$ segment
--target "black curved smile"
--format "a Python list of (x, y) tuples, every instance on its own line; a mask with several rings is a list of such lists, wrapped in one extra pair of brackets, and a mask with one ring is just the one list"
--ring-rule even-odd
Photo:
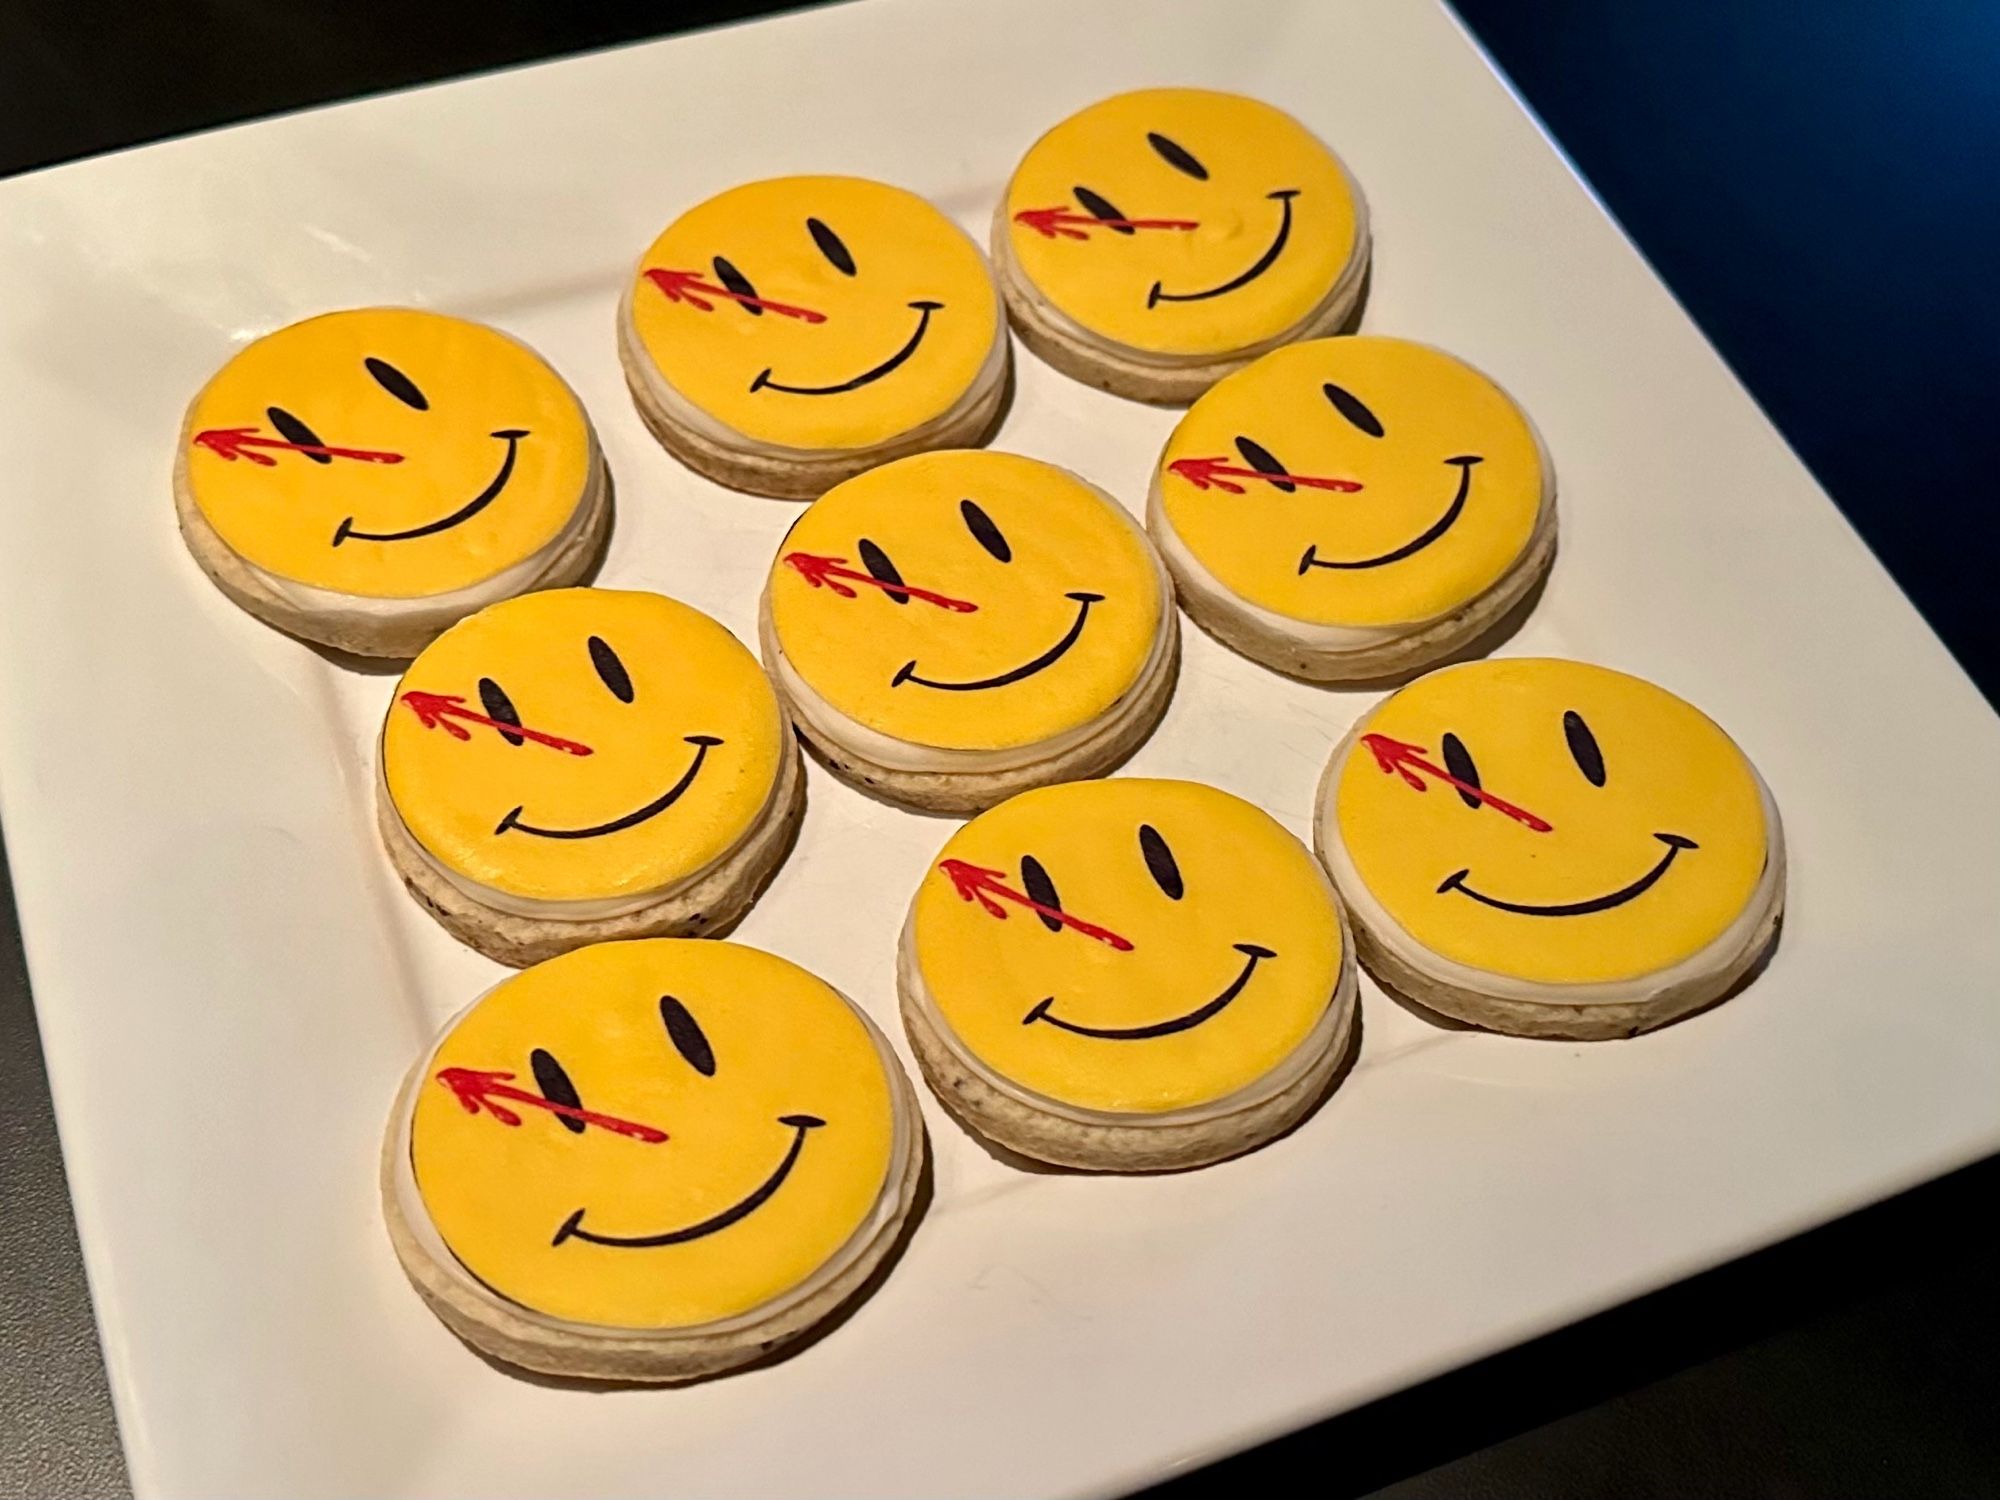
[(1666, 854), (1649, 872), (1627, 886), (1603, 896), (1576, 902), (1551, 905), (1534, 905), (1511, 902), (1483, 894), (1464, 883), (1470, 869), (1461, 869), (1439, 885), (1438, 894), (1456, 891), (1490, 907), (1515, 914), (1546, 917), (1561, 917), (1593, 914), (1621, 906), (1643, 894), (1662, 878), (1682, 850), (1699, 848), (1695, 841), (1674, 833), (1656, 832), (1653, 836), (1668, 847)]
[(1269, 247), (1250, 267), (1225, 283), (1200, 291), (1184, 293), (1165, 292), (1157, 281), (1151, 286), (1146, 305), (1151, 308), (1162, 302), (1187, 302), (1205, 300), (1232, 292), (1260, 277), (1275, 263), (1287, 244), (1293, 223), (1292, 199), (1298, 195), (1300, 189), (1282, 189), (1266, 194), (1268, 198), (1279, 201), (1282, 207), (1281, 223)]
[(551, 1241), (552, 1248), (574, 1238), (600, 1245), (627, 1248), (652, 1248), (691, 1242), (719, 1232), (738, 1223), (770, 1199), (790, 1175), (800, 1155), (808, 1132), (825, 1125), (824, 1119), (808, 1114), (791, 1114), (779, 1118), (778, 1123), (791, 1127), (796, 1132), (784, 1159), (762, 1185), (733, 1206), (686, 1228), (649, 1235), (631, 1237), (599, 1234), (580, 1227), (586, 1209), (579, 1207), (562, 1223)]
[(921, 314), (916, 327), (904, 345), (884, 362), (841, 383), (825, 386), (797, 386), (773, 381), (769, 367), (759, 373), (750, 384), (749, 391), (771, 390), (807, 396), (821, 396), (845, 393), (864, 387), (890, 374), (912, 357), (925, 337), (932, 313), (943, 308), (942, 302), (918, 299), (907, 305)]
[(1246, 987), (1260, 961), (1276, 957), (1274, 951), (1256, 944), (1240, 943), (1233, 945), (1247, 960), (1242, 970), (1224, 991), (1195, 1010), (1176, 1018), (1143, 1026), (1127, 1028), (1097, 1028), (1070, 1022), (1051, 1014), (1054, 996), (1044, 998), (1024, 1016), (1023, 1025), (1042, 1021), (1074, 1034), (1109, 1040), (1144, 1040), (1186, 1031), (1201, 1025), (1229, 1006)]
[(1052, 665), (1069, 651), (1083, 633), (1092, 604), (1103, 601), (1103, 595), (1074, 590), (1064, 596), (1078, 602), (1079, 608), (1075, 620), (1064, 636), (1046, 651), (1024, 664), (999, 675), (973, 681), (955, 682), (932, 680), (915, 674), (916, 663), (913, 659), (897, 671), (891, 682), (892, 689), (907, 682), (947, 691), (973, 691), (1005, 686), (1034, 675)]
[(571, 840), (592, 838), (622, 831), (645, 822), (669, 808), (689, 789), (702, 768), (708, 750), (723, 743), (720, 738), (704, 735), (685, 736), (685, 742), (696, 747), (696, 753), (690, 765), (676, 783), (654, 800), (631, 812), (609, 822), (578, 829), (550, 829), (519, 822), (523, 808), (518, 806), (503, 817), (495, 829), (495, 836), (516, 831), (543, 838)]
[(490, 505), (501, 493), (509, 482), (516, 463), (519, 441), (529, 434), (527, 430), (510, 428), (496, 431), (490, 435), (507, 442), (506, 452), (498, 470), (483, 490), (459, 509), (440, 519), (415, 528), (387, 533), (366, 532), (355, 529), (352, 515), (339, 523), (330, 545), (337, 547), (349, 539), (389, 542), (421, 538), (451, 529), (471, 519)]
[(1469, 496), (1473, 467), (1483, 461), (1480, 455), (1464, 455), (1445, 460), (1446, 464), (1460, 467), (1460, 478), (1455, 496), (1439, 519), (1412, 540), (1392, 550), (1372, 557), (1355, 560), (1319, 559), (1314, 544), (1310, 544), (1301, 558), (1298, 570), (1301, 577), (1313, 568), (1344, 570), (1367, 569), (1398, 562), (1426, 548), (1446, 534), (1462, 514)]

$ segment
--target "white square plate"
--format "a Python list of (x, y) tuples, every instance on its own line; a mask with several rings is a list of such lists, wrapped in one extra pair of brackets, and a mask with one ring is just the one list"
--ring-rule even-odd
[[(2000, 725), (1735, 381), (1446, 12), (1423, 4), (876, 1), (272, 120), (0, 184), (0, 621), (0, 783), (34, 985), (93, 1291), (134, 1481), (141, 1494), (1078, 1495), (1114, 1491), (1347, 1407), (1847, 1210), (2000, 1146)], [(737, 180), (796, 170), (851, 171), (913, 186), (977, 231), (1017, 155), (1042, 128), (1101, 94), (1165, 80), (1235, 88), (1292, 109), (1345, 155), (1376, 211), (1377, 271), (1365, 326), (1440, 342), (1500, 376), (1540, 422), (1563, 478), (1564, 546), (1544, 601), (1509, 651), (1576, 654), (1654, 677), (1712, 712), (1756, 758), (1784, 807), (1794, 860), (1790, 916), (1775, 963), (1747, 994), (1691, 1022), (1634, 1042), (1578, 1047), (1432, 1029), (1367, 987), (1362, 1059), (1329, 1105), (1293, 1136), (1238, 1163), (1154, 1181), (1025, 1174), (999, 1164), (932, 1108), (936, 1197), (896, 1274), (833, 1336), (775, 1367), (681, 1391), (582, 1393), (503, 1375), (451, 1339), (402, 1281), (377, 1219), (373, 1163), (391, 1090), (433, 1025), (500, 972), (444, 937), (400, 892), (371, 834), (369, 749), (392, 679), (343, 670), (234, 611), (183, 555), (168, 505), (170, 454), (183, 401), (236, 344), (293, 318), (343, 305), (410, 301), (496, 322), (545, 350), (593, 408), (620, 486), (608, 582), (675, 593), (751, 637), (757, 585), (794, 507), (728, 494), (681, 469), (646, 437), (623, 392), (612, 340), (614, 302), (629, 261), (676, 209)], [(739, 935), (825, 973), (896, 1033), (890, 964), (901, 907), (950, 825), (881, 808), (814, 772), (803, 842)], [(1321, 760), (1371, 698), (1280, 682), (1191, 632), (1178, 699), (1132, 771), (1203, 778), (1254, 799), (1303, 834)], [(1066, 463), (1136, 505), (1173, 415), (1086, 391), (1024, 355), (1001, 445)]]

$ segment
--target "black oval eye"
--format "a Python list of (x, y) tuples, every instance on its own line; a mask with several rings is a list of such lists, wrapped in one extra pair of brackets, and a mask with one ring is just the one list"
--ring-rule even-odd
[(1378, 438), (1384, 436), (1384, 427), (1374, 413), (1354, 395), (1335, 383), (1323, 383), (1323, 393), (1336, 410), (1349, 422), (1366, 434)]
[(634, 701), (635, 693), (629, 674), (611, 646), (599, 636), (588, 637), (587, 646), (594, 668), (608, 690), (622, 702), (629, 704)]
[(892, 585), (885, 591), (896, 604), (905, 604), (909, 602), (910, 595), (896, 587), (903, 584), (904, 580), (886, 553), (869, 539), (861, 538), (858, 544), (858, 550), (865, 567), (870, 575), (885, 584)]
[(684, 1004), (671, 995), (662, 995), (659, 1005), (662, 1020), (671, 1042), (687, 1064), (704, 1077), (713, 1077), (717, 1066), (713, 1051), (703, 1031)]
[(961, 515), (972, 535), (988, 553), (1003, 564), (1012, 560), (1011, 548), (1004, 535), (986, 512), (971, 499), (961, 499), (960, 508)]
[(1569, 710), (1563, 714), (1564, 734), (1571, 754), (1582, 774), (1593, 786), (1602, 787), (1606, 781), (1606, 771), (1600, 748), (1592, 731), (1577, 711)]
[[(566, 1072), (552, 1054), (537, 1047), (530, 1054), (531, 1070), (543, 1098), (573, 1110), (581, 1109), (580, 1096)], [(571, 1133), (583, 1133), (585, 1121), (559, 1113), (556, 1118)]]
[[(267, 409), (267, 418), (287, 442), (314, 448), (325, 446), (318, 435), (302, 421), (284, 409), (273, 406)], [(332, 463), (331, 457), (324, 453), (312, 452), (305, 455), (314, 462), (323, 465)]]
[[(1447, 732), (1442, 738), (1442, 753), (1446, 768), (1452, 776), (1469, 787), (1477, 788), (1481, 785), (1477, 767), (1467, 749), (1455, 734)], [(1469, 807), (1476, 808), (1480, 806), (1480, 799), (1464, 789), (1457, 789), (1459, 797)]]
[[(729, 261), (719, 255), (712, 258), (712, 265), (719, 281), (730, 291), (740, 298), (757, 299), (757, 293), (753, 283)], [(738, 302), (746, 311), (755, 316), (762, 316), (764, 309), (753, 302)]]
[[(1082, 186), (1075, 186), (1073, 193), (1078, 202), (1095, 218), (1105, 221), (1120, 221), (1127, 217), (1105, 198)], [(1136, 232), (1129, 224), (1108, 222), (1106, 226), (1121, 234), (1131, 235)]]
[(810, 217), (805, 221), (809, 232), (822, 253), (833, 266), (847, 276), (856, 275), (856, 266), (852, 256), (845, 244), (831, 228), (816, 218)]
[(403, 403), (419, 411), (429, 410), (427, 399), (413, 381), (388, 362), (374, 357), (366, 357), (363, 364), (375, 380), (390, 394)]
[(1209, 172), (1191, 153), (1169, 138), (1157, 132), (1148, 132), (1147, 139), (1152, 148), (1170, 165), (1182, 172), (1199, 180), (1208, 180)]
[[(520, 726), (521, 720), (517, 710), (504, 690), (491, 678), (481, 677), (478, 684), (478, 691), (487, 716), (504, 725)], [(526, 743), (525, 737), (506, 728), (499, 730), (507, 743), (518, 746)]]
[[(1061, 910), (1060, 898), (1053, 882), (1042, 865), (1031, 855), (1024, 855), (1021, 860), (1021, 873), (1024, 890), (1038, 905), (1057, 912)], [(1035, 915), (1050, 932), (1059, 932), (1063, 925), (1059, 919), (1038, 911)]]
[(1139, 830), (1139, 841), (1143, 857), (1150, 873), (1160, 888), (1170, 899), (1179, 900), (1184, 894), (1184, 883), (1176, 861), (1164, 837), (1150, 825), (1142, 825)]
[[(1283, 463), (1267, 450), (1247, 437), (1238, 435), (1235, 440), (1235, 445), (1247, 464), (1262, 473), (1274, 476), (1283, 475), (1287, 472)], [(1273, 487), (1285, 493), (1296, 493), (1297, 486), (1285, 479), (1273, 477)]]

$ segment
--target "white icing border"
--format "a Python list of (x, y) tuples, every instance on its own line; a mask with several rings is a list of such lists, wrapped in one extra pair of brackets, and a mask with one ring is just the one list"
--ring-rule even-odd
[(1175, 427), (1154, 466), (1148, 492), (1147, 525), (1161, 551), (1173, 558), (1178, 576), (1211, 610), (1245, 617), (1265, 633), (1281, 637), (1320, 657), (1332, 658), (1365, 652), (1418, 633), (1437, 621), (1466, 610), (1480, 599), (1511, 587), (1521, 569), (1538, 555), (1556, 522), (1557, 481), (1552, 456), (1536, 422), (1508, 390), (1483, 369), (1448, 350), (1427, 342), (1393, 335), (1343, 334), (1306, 342), (1328, 342), (1355, 337), (1387, 338), (1427, 350), (1472, 371), (1505, 399), (1525, 425), (1535, 449), (1542, 485), (1535, 518), (1520, 550), (1497, 577), (1482, 591), (1425, 616), (1388, 625), (1360, 626), (1316, 623), (1283, 614), (1236, 594), (1215, 575), (1176, 532), (1166, 509), (1163, 490), (1164, 461), (1181, 424)]
[(450, 1249), (428, 1212), (414, 1178), (412, 1125), (417, 1098), (445, 1041), (470, 1012), (514, 975), (481, 993), (452, 1016), (433, 1039), (419, 1067), (406, 1079), (391, 1126), (396, 1131), (394, 1192), (405, 1226), (432, 1262), (474, 1296), (497, 1304), (543, 1329), (575, 1338), (625, 1341), (637, 1333), (656, 1333), (662, 1337), (699, 1337), (749, 1331), (809, 1299), (843, 1274), (887, 1232), (900, 1232), (901, 1188), (922, 1138), (901, 1066), (884, 1034), (869, 1017), (836, 989), (832, 992), (860, 1020), (881, 1061), (892, 1110), (892, 1133), (888, 1163), (874, 1205), (846, 1241), (800, 1282), (748, 1311), (700, 1324), (641, 1326), (582, 1323), (555, 1317), (508, 1298), (470, 1272)]
[(1355, 950), (1348, 916), (1322, 865), (1315, 859), (1310, 861), (1336, 917), (1340, 941), (1340, 962), (1335, 985), (1320, 1016), (1295, 1047), (1264, 1074), (1232, 1092), (1204, 1103), (1158, 1112), (1102, 1110), (1068, 1103), (1024, 1086), (996, 1070), (971, 1050), (945, 1018), (924, 978), (916, 952), (914, 932), (917, 898), (913, 896), (899, 935), (897, 969), (900, 992), (914, 997), (938, 1040), (966, 1070), (1009, 1099), (1038, 1113), (1080, 1125), (1146, 1129), (1208, 1124), (1259, 1107), (1293, 1087), (1350, 1034), (1359, 1003)]
[(1361, 734), (1374, 717), (1373, 710), (1354, 725), (1333, 752), (1316, 792), (1314, 819), (1317, 849), (1343, 899), (1374, 940), (1413, 970), (1452, 988), (1522, 1004), (1571, 1006), (1644, 1003), (1660, 993), (1727, 970), (1738, 959), (1782, 903), (1787, 861), (1782, 825), (1774, 798), (1756, 767), (1744, 756), (1759, 794), (1766, 832), (1766, 858), (1759, 880), (1745, 906), (1724, 930), (1697, 952), (1665, 968), (1623, 980), (1565, 983), (1528, 980), (1453, 961), (1426, 947), (1404, 928), (1365, 885), (1340, 835), (1335, 804), (1339, 777)]
[(1083, 744), (1117, 732), (1127, 721), (1147, 711), (1169, 668), (1176, 601), (1174, 581), (1145, 527), (1109, 493), (1065, 469), (1059, 471), (1089, 490), (1135, 535), (1153, 569), (1159, 596), (1159, 613), (1149, 651), (1132, 683), (1096, 717), (1050, 737), (1016, 746), (977, 750), (936, 747), (892, 736), (851, 718), (820, 695), (793, 667), (778, 638), (768, 580), (760, 607), (759, 642), (765, 664), (791, 711), (820, 737), (857, 754), (874, 765), (895, 771), (950, 774), (990, 774), (1010, 771), (1061, 756)]

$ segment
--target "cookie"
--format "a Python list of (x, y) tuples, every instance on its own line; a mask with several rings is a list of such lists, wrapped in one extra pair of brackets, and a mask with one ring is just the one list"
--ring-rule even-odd
[(530, 349), (492, 328), (437, 313), (407, 308), (375, 308), (323, 314), (266, 335), (240, 350), (196, 395), (184, 418), (173, 474), (180, 533), (200, 566), (229, 598), (261, 620), (309, 641), (366, 657), (411, 657), (446, 627), (486, 605), (533, 590), (576, 582), (595, 565), (611, 526), (610, 484), (599, 445), (583, 406), (558, 374)]
[(810, 500), (851, 475), (910, 452), (978, 443), (997, 422), (1009, 381), (1009, 346), (991, 274), (977, 246), (935, 207), (903, 189), (851, 177), (801, 176), (760, 181), (731, 189), (682, 214), (642, 255), (620, 303), (619, 346), (628, 384), (642, 418), (659, 441), (690, 467), (732, 488), (781, 498)]
[(741, 917), (789, 850), (804, 806), (800, 756), (769, 683), (752, 655), (722, 625), (688, 606), (656, 594), (595, 589), (549, 590), (491, 607), (447, 632), (416, 659), (397, 686), (379, 741), (378, 823), (390, 858), (415, 900), (456, 937), (500, 962), (522, 967), (594, 941), (652, 936), (713, 936)]
[(1397, 691), (1358, 723), (1336, 750), (1320, 784), (1317, 845), (1354, 922), (1361, 959), (1386, 987), (1451, 1018), (1518, 1035), (1590, 1039), (1628, 1036), (1666, 1023), (1725, 996), (1754, 969), (1774, 937), (1784, 905), (1785, 845), (1776, 805), (1753, 765), (1722, 729), (1693, 707), (1654, 684), (1603, 667), (1565, 660), (1505, 659), (1445, 667)]
[(1328, 880), (1303, 845), (1258, 808), (1214, 788), (1186, 781), (1117, 778), (1031, 790), (972, 820), (948, 842), (916, 893), (900, 941), (898, 980), (905, 1028), (927, 1081), (960, 1120), (1002, 1147), (1041, 1160), (1091, 1170), (1144, 1171), (1197, 1167), (1252, 1149), (1288, 1129), (1320, 1102), (1348, 1051), (1355, 1012), (1354, 962), (1343, 917)]
[(1013, 324), (1025, 343), (1050, 364), (1081, 381), (1135, 399), (1181, 405), (1260, 354), (1285, 343), (1336, 332), (1355, 315), (1370, 258), (1367, 203), (1340, 161), (1299, 123), (1270, 104), (1202, 89), (1160, 88), (1121, 94), (1081, 110), (1040, 137), (1018, 165), (992, 222), (992, 255)]
[(473, 1348), (507, 1365), (570, 1378), (662, 1382), (711, 1376), (765, 1357), (830, 1320), (879, 1274), (913, 1218), (926, 1146), (914, 1093), (881, 1032), (834, 988), (785, 959), (733, 943), (662, 939), (593, 945), (506, 979), (452, 1019), (408, 1073), (386, 1127), (379, 1178), (384, 1215), (396, 1256), (431, 1311)]
[(1553, 466), (1530, 420), (1500, 386), (1456, 358), (1422, 344), (1374, 335), (1303, 342), (1271, 353), (1216, 385), (1180, 420), (1154, 470), (1147, 522), (1192, 619), (1233, 649), (1280, 672), (1318, 682), (1351, 682), (1412, 674), (1477, 644), (1516, 614), (1549, 569), (1557, 541)]
[(764, 660), (800, 732), (838, 774), (886, 798), (936, 813), (976, 810), (1030, 787), (1102, 774), (1131, 753), (1152, 731), (1172, 694), (1178, 666), (1178, 629), (1166, 572), (1138, 523), (1116, 502), (1067, 470), (1009, 453), (958, 451), (912, 456), (844, 482), (805, 511), (782, 542), (761, 602), (760, 635)]

